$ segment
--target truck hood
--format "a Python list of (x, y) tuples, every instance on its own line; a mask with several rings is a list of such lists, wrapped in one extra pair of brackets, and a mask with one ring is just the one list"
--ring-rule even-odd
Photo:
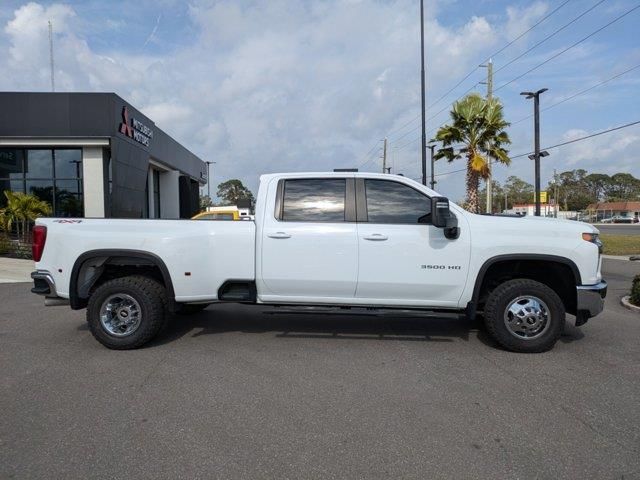
[(581, 233), (599, 233), (599, 230), (589, 223), (579, 221), (562, 219), (543, 217), (529, 216), (525, 216), (521, 219), (528, 222), (532, 222), (536, 225), (539, 225), (544, 228), (566, 228), (569, 230), (579, 231)]
[(513, 231), (514, 229), (527, 231), (534, 236), (543, 236), (547, 234), (550, 236), (555, 236), (559, 233), (574, 233), (579, 236), (582, 233), (599, 233), (598, 229), (588, 223), (577, 221), (543, 217), (529, 216), (521, 216), (481, 215), (465, 212), (467, 219), (472, 226), (478, 228), (490, 228), (495, 230), (495, 233)]

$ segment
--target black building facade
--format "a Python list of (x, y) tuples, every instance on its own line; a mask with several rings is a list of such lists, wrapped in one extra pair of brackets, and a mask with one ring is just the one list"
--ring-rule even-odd
[[(56, 216), (114, 217), (119, 218), (189, 218), (198, 211), (199, 188), (206, 183), (207, 168), (204, 162), (156, 126), (154, 122), (116, 94), (110, 93), (24, 93), (0, 92), (1, 113), (0, 118), (0, 191), (8, 190), (32, 193), (51, 204)], [(5, 196), (0, 195), (0, 207), (4, 206)]]

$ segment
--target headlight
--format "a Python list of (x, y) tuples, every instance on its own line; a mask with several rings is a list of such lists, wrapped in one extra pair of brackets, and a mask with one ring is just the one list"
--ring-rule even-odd
[(601, 254), (603, 249), (603, 245), (602, 242), (599, 237), (599, 234), (595, 233), (582, 233), (582, 239), (589, 242), (594, 244), (597, 245), (599, 254)]

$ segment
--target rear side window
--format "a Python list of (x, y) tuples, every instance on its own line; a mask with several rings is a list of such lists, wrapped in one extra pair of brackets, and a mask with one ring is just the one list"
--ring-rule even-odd
[(365, 181), (367, 213), (368, 223), (399, 224), (408, 224), (429, 223), (431, 210), (431, 198), (406, 185), (394, 181), (369, 179)]
[(310, 222), (345, 222), (346, 179), (293, 179), (284, 181), (284, 189), (282, 213), (282, 221)]

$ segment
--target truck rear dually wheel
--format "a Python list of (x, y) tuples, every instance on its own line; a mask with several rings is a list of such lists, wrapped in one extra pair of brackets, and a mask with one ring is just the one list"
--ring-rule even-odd
[(142, 346), (154, 338), (164, 327), (167, 319), (164, 299), (165, 291), (164, 287), (152, 278), (141, 276), (129, 276), (109, 280), (98, 287), (90, 296), (87, 308), (87, 319), (91, 333), (102, 344), (111, 349), (134, 349)]
[(528, 279), (515, 279), (504, 282), (491, 292), (486, 302), (484, 311), (485, 323), (490, 334), (501, 346), (509, 350), (517, 352), (536, 353), (546, 351), (552, 348), (560, 337), (564, 328), (565, 318), (565, 308), (557, 293), (543, 283)]

